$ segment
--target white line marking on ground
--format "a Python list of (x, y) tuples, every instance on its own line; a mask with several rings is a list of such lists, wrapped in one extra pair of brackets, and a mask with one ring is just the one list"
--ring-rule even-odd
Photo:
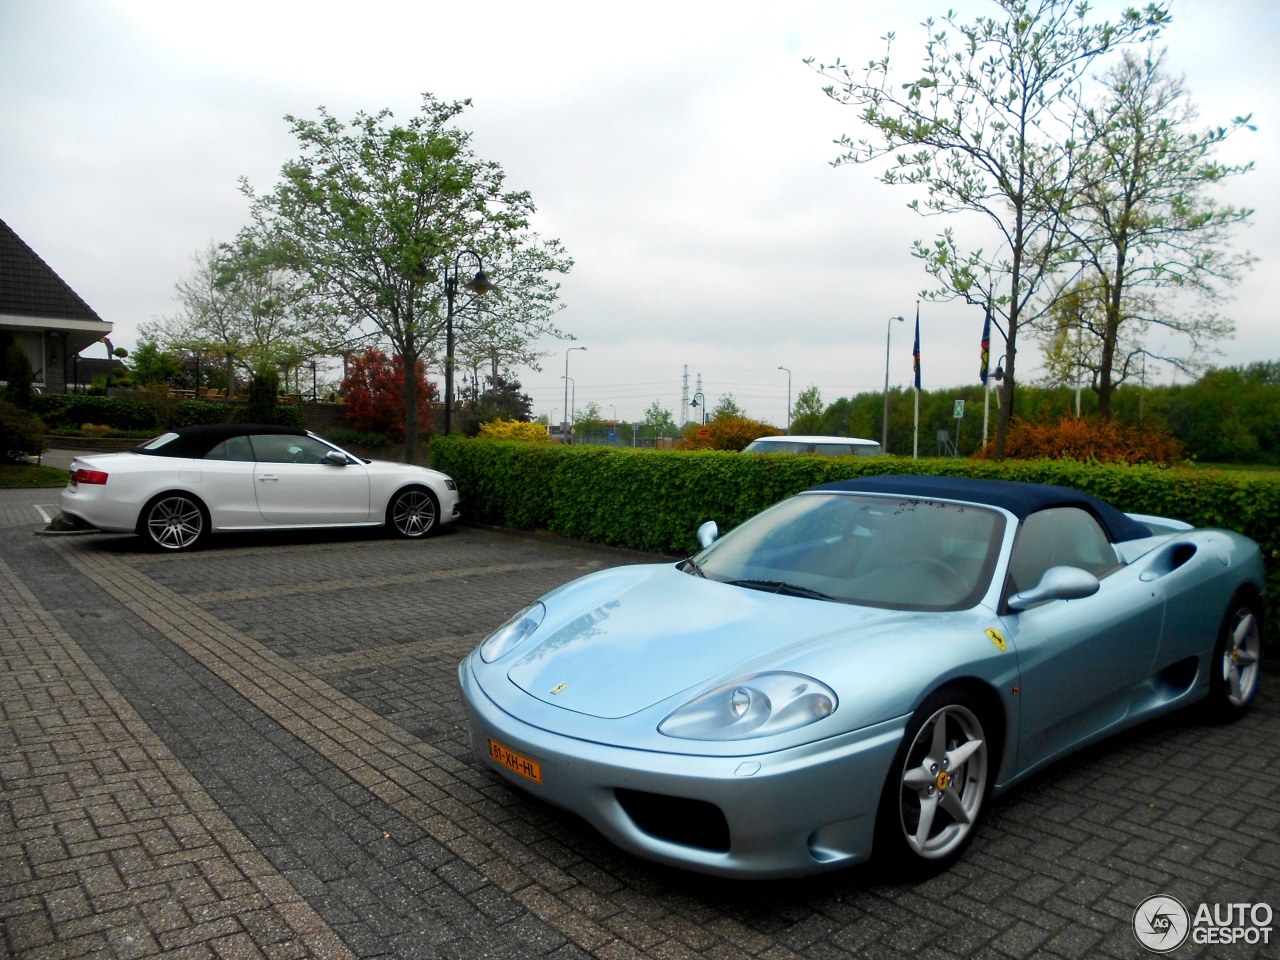
[(51, 516), (42, 505), (36, 504), (34, 506), (36, 510), (41, 516), (46, 524), (51, 522), (52, 518)]

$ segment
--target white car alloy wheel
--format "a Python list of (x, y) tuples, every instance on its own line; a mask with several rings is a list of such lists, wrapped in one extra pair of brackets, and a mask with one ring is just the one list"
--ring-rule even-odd
[(388, 517), (390, 525), (399, 536), (407, 538), (419, 538), (425, 536), (435, 528), (438, 515), (438, 509), (434, 495), (428, 490), (415, 488), (400, 492), (394, 497), (388, 510)]
[(150, 504), (145, 513), (144, 522), (147, 537), (155, 546), (165, 550), (178, 551), (192, 548), (205, 533), (206, 525), (204, 514), (199, 504), (189, 497), (181, 494), (170, 494), (161, 497)]

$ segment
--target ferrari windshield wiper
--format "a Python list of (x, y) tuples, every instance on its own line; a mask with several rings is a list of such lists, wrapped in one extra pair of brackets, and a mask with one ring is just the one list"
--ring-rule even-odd
[(837, 598), (821, 592), (779, 580), (742, 579), (725, 581), (729, 584), (778, 594), (830, 601), (836, 601)]
[(693, 558), (687, 558), (678, 565), (681, 569), (687, 572), (691, 572), (699, 577), (706, 578), (706, 574), (702, 571), (700, 567)]

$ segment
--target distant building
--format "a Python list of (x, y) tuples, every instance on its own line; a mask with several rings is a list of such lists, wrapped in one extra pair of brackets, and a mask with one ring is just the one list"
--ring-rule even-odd
[(78, 370), (87, 362), (77, 359), (80, 352), (108, 336), (114, 325), (102, 320), (4, 221), (0, 219), (0, 343), (15, 340), (25, 348), (32, 367), (34, 383), (46, 392), (65, 393), (68, 383), (88, 383), (87, 371)]

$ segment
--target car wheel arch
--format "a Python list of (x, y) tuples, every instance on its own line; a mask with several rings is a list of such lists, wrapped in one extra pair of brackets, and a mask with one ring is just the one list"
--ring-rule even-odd
[[(1243, 716), (1250, 708), (1260, 686), (1259, 664), (1265, 639), (1267, 604), (1264, 596), (1253, 583), (1247, 582), (1240, 585), (1231, 596), (1209, 656), (1209, 673), (1207, 697), (1198, 704), (1198, 710), (1204, 718), (1217, 723), (1231, 723)], [(1253, 661), (1251, 690), (1242, 702), (1228, 703), (1223, 657), (1228, 642), (1230, 625), (1243, 611), (1254, 619), (1254, 638), (1258, 645)]]
[(403, 484), (394, 490), (387, 499), (383, 510), (384, 526), (390, 530), (396, 530), (392, 512), (398, 500), (407, 493), (420, 492), (427, 495), (434, 507), (435, 514), (433, 522), (426, 532), (427, 534), (436, 532), (441, 524), (441, 509), (440, 496), (426, 483), (419, 481), (412, 481)]
[(962, 692), (975, 698), (981, 706), (983, 721), (990, 725), (989, 742), (992, 787), (1000, 781), (1001, 767), (1006, 756), (1016, 756), (1016, 750), (1006, 740), (1016, 725), (1010, 723), (1008, 707), (998, 690), (990, 682), (975, 676), (961, 676), (952, 678), (922, 693), (912, 708), (913, 714), (926, 701), (942, 693)]
[(168, 488), (158, 491), (146, 499), (139, 511), (135, 521), (134, 530), (140, 535), (145, 535), (145, 519), (148, 512), (157, 502), (167, 497), (176, 496), (183, 496), (193, 501), (202, 511), (212, 531), (211, 513), (208, 506), (200, 496), (187, 489), (179, 488)]
[(181, 488), (168, 488), (156, 492), (145, 501), (137, 516), (134, 528), (135, 534), (155, 546), (160, 546), (150, 534), (147, 528), (148, 516), (156, 505), (167, 498), (180, 497), (192, 502), (200, 513), (203, 525), (203, 529), (191, 544), (177, 549), (185, 550), (205, 540), (214, 530), (210, 508), (201, 496), (187, 489)]

